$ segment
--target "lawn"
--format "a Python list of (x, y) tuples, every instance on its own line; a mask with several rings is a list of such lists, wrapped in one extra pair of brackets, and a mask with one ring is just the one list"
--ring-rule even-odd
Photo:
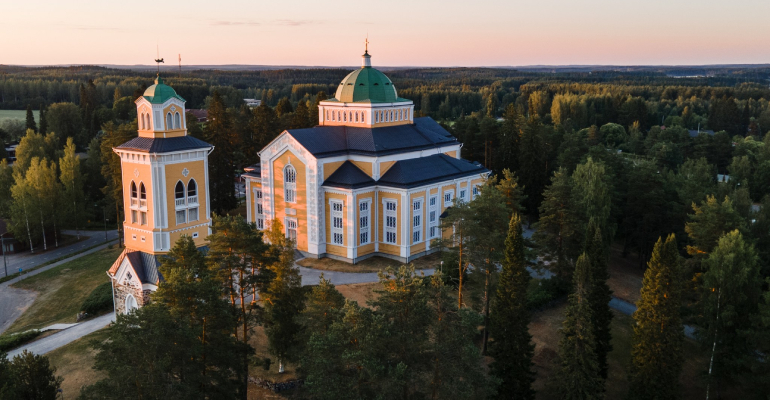
[(11, 333), (34, 329), (39, 329), (55, 323), (71, 323), (76, 322), (76, 316), (80, 309), (83, 302), (95, 287), (109, 280), (106, 273), (123, 249), (117, 248), (101, 250), (74, 260), (16, 283), (14, 287), (38, 292), (38, 296), (33, 303), (14, 323), (6, 332)]
[(47, 356), (52, 366), (56, 367), (56, 375), (63, 377), (64, 379), (62, 384), (63, 398), (69, 399), (73, 399), (79, 396), (82, 387), (92, 384), (104, 377), (103, 373), (92, 369), (96, 352), (91, 346), (91, 341), (96, 340), (104, 340), (108, 338), (110, 328), (106, 328), (85, 336), (47, 354)]
[[(351, 264), (346, 262), (325, 258), (318, 259), (314, 258), (303, 258), (296, 263), (305, 267), (322, 270), (346, 272), (378, 272), (385, 269), (390, 266), (396, 268), (406, 264), (388, 258), (375, 256), (364, 260), (356, 264)], [(423, 269), (438, 268), (440, 265), (441, 257), (439, 252), (437, 252), (417, 259), (409, 263), (417, 269)]]
[[(26, 110), (0, 110), (0, 122), (6, 119), (17, 119), (26, 121)], [(39, 122), (39, 110), (33, 110), (33, 114), (36, 121)]]

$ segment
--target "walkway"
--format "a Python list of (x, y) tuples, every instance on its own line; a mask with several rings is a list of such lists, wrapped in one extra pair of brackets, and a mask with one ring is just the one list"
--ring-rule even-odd
[[(37, 269), (0, 284), (0, 335), (32, 304), (37, 295), (35, 292), (11, 287), (14, 283), (56, 267), (65, 263), (100, 250), (106, 248), (108, 244), (104, 244), (94, 248), (65, 259)], [(74, 252), (70, 250), (69, 254)], [(105, 233), (101, 232), (102, 236)]]
[(45, 354), (72, 342), (80, 338), (103, 328), (107, 326), (114, 321), (114, 313), (110, 313), (78, 324), (74, 326), (23, 346), (8, 353), (8, 359), (21, 353), (26, 350), (35, 354)]
[[(102, 243), (105, 243), (105, 231), (80, 231), (80, 235), (87, 238), (84, 240), (44, 252), (40, 252), (42, 246), (36, 248), (36, 253), (23, 252), (23, 253), (6, 255), (7, 269), (9, 274), (17, 273), (19, 268), (21, 268), (26, 271), (34, 267), (45, 263)], [(106, 238), (110, 241), (117, 239), (117, 230), (108, 230)], [(0, 278), (5, 277), (5, 270), (4, 265), (0, 264)], [(75, 231), (66, 230), (61, 233), (69, 235), (76, 235)], [(49, 249), (53, 247), (52, 244)]]

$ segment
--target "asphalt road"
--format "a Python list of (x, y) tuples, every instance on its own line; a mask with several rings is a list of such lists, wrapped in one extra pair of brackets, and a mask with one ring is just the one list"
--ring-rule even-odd
[[(108, 245), (102, 245), (65, 259), (40, 268), (0, 284), (0, 335), (29, 307), (37, 296), (36, 292), (19, 289), (11, 287), (12, 284), (70, 261), (102, 249)], [(49, 258), (42, 258), (47, 254), (40, 254), (36, 255), (40, 261), (35, 265), (46, 262), (43, 259), (51, 260), (81, 250), (80, 244), (88, 242), (88, 240), (58, 250), (66, 251), (57, 257)], [(103, 235), (105, 232), (95, 232)], [(96, 244), (101, 243), (97, 239)]]
[[(53, 245), (49, 243), (49, 250), (45, 252), (41, 252), (42, 246), (36, 248), (36, 253), (23, 252), (23, 253), (6, 255), (7, 269), (9, 274), (17, 273), (20, 267), (25, 271), (34, 267), (50, 261), (105, 242), (105, 231), (80, 231), (80, 236), (86, 236), (87, 239), (62, 247), (52, 249)], [(107, 233), (107, 239), (111, 241), (117, 239), (117, 230), (109, 230)], [(5, 269), (1, 259), (0, 262), (0, 278), (5, 277)], [(76, 231), (63, 231), (63, 233), (70, 235), (75, 235)]]
[(7, 354), (9, 359), (25, 350), (39, 355), (47, 353), (103, 328), (107, 326), (114, 321), (114, 313), (110, 313), (78, 324), (70, 328), (61, 331), (11, 351)]

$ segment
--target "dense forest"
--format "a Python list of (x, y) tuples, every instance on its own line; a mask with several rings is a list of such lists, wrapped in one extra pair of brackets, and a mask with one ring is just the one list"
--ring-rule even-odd
[[(264, 317), (265, 326), (322, 331), (276, 348), (276, 356), (301, 360), (314, 398), (338, 398), (347, 390), (358, 390), (362, 399), (385, 387), (400, 387), (404, 398), (442, 398), (440, 379), (424, 386), (390, 364), (394, 359), (416, 367), (422, 376), (462, 375), (478, 385), (466, 387), (463, 398), (485, 398), (497, 390), (499, 398), (532, 398), (531, 351), (526, 322), (529, 317), (527, 267), (545, 269), (555, 276), (545, 285), (555, 297), (569, 293), (559, 352), (563, 398), (602, 398), (611, 342), (608, 277), (610, 253), (632, 260), (645, 274), (634, 334), (630, 398), (678, 398), (676, 382), (682, 368), (683, 324), (693, 328), (695, 341), (711, 356), (711, 365), (700, 366), (708, 384), (749, 397), (767, 395), (770, 372), (766, 360), (770, 322), (770, 92), (767, 69), (715, 68), (702, 77), (686, 77), (661, 71), (542, 72), (475, 68), (390, 70), (399, 95), (414, 101), (416, 113), (436, 119), (463, 143), (462, 157), (481, 163), (495, 173), (474, 202), (454, 205), (441, 225), (464, 235), (445, 244), (444, 263), (459, 266), (445, 279), (418, 279), (412, 270), (391, 271), (383, 279), (385, 294), (370, 311), (344, 303), (332, 287), (323, 284), (308, 295), (293, 291), (286, 309)], [(0, 217), (10, 219), (15, 236), (37, 247), (49, 233), (76, 226), (106, 208), (114, 219), (122, 220), (120, 164), (110, 149), (136, 135), (134, 101), (152, 81), (154, 74), (95, 67), (47, 68), (0, 67), (0, 109), (28, 109), (27, 122), (0, 122), (0, 140), (20, 140), (15, 164), (0, 163)], [(188, 114), (189, 133), (216, 146), (210, 160), (212, 208), (220, 216), (238, 207), (231, 185), (240, 170), (258, 161), (257, 151), (285, 129), (315, 126), (318, 102), (333, 95), (337, 84), (349, 71), (337, 68), (260, 71), (198, 71), (162, 74), (191, 108), (207, 108), (210, 122), (200, 124)], [(372, 345), (372, 353), (356, 353), (355, 362), (338, 358), (342, 352), (354, 351), (346, 337), (374, 338), (393, 345)], [(483, 326), (482, 348), (495, 358), (488, 371), (480, 369), (475, 334), (468, 326)], [(454, 358), (461, 371), (439, 368), (426, 359)], [(399, 318), (404, 303), (422, 310), (423, 319)], [(469, 312), (463, 300), (463, 282), (479, 301)], [(166, 310), (147, 309), (119, 329), (132, 330), (134, 322)], [(245, 106), (243, 98), (263, 99), (262, 105), (252, 109)], [(332, 375), (347, 386), (327, 385), (321, 377)], [(459, 303), (448, 307), (449, 291), (458, 290)], [(453, 313), (443, 326), (435, 318), (444, 310)], [(427, 333), (418, 342), (404, 340), (413, 332)], [(275, 274), (294, 274), (288, 262)], [(525, 227), (535, 230), (532, 239), (521, 237)], [(227, 351), (240, 351), (228, 340), (222, 339)], [(437, 343), (433, 335), (445, 332), (446, 342)], [(370, 369), (367, 376), (354, 374), (353, 368)], [(462, 348), (465, 353), (447, 355), (448, 348)], [(32, 109), (41, 109), (39, 123), (32, 116)], [(75, 152), (88, 152), (82, 163)], [(306, 315), (295, 321), (289, 314)]]

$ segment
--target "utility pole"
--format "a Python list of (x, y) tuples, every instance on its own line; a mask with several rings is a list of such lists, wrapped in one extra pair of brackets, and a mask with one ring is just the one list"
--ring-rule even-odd
[(104, 223), (105, 241), (106, 244), (108, 241), (108, 237), (107, 226), (106, 221), (107, 223), (106, 216), (106, 208), (104, 207), (103, 206)]
[(0, 247), (2, 247), (2, 254), (3, 258), (5, 275), (3, 276), (7, 277), (8, 276), (7, 269), (7, 258), (6, 258), (4, 242), (5, 240), (4, 236), (10, 232), (6, 232), (2, 234), (0, 234)]

